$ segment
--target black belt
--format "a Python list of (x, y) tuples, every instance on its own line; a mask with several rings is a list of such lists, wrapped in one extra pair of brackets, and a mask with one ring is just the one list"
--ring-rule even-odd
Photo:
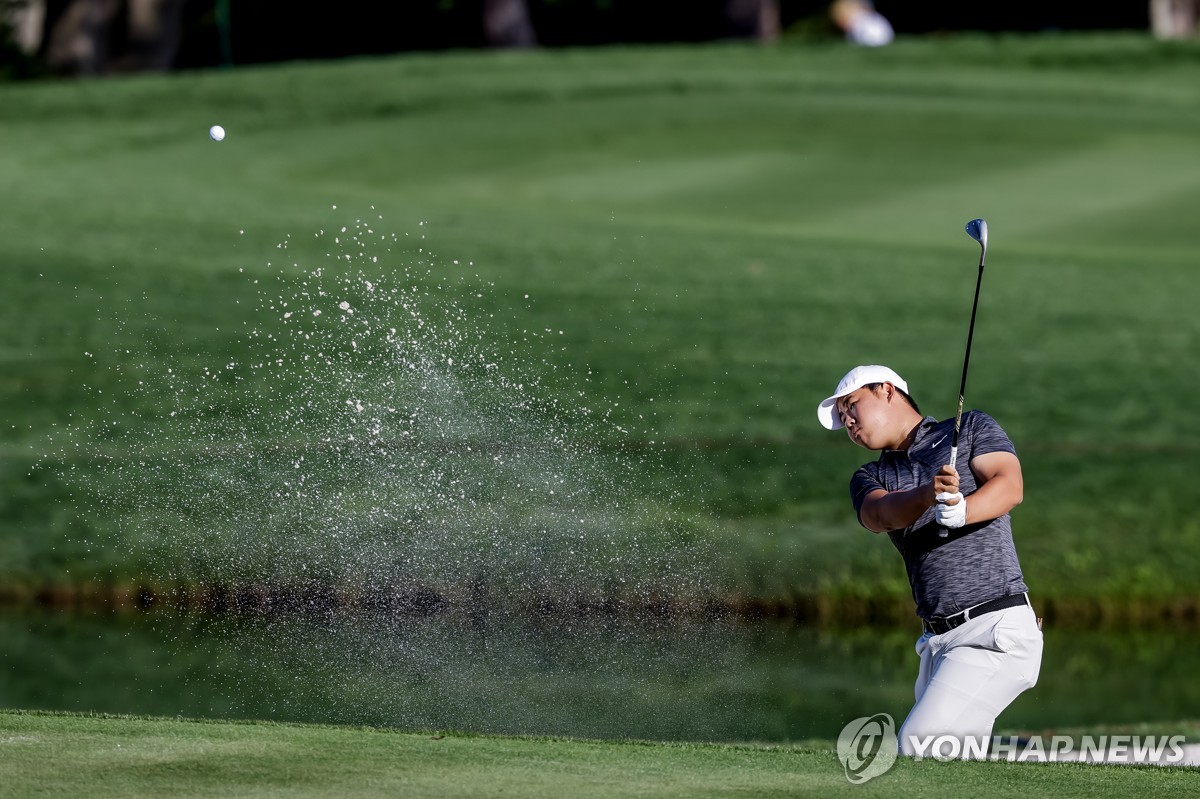
[(950, 616), (923, 620), (925, 631), (934, 635), (942, 634), (959, 626), (971, 619), (987, 613), (1005, 609), (1029, 604), (1027, 594), (1021, 593), (989, 600), (969, 608), (959, 613)]

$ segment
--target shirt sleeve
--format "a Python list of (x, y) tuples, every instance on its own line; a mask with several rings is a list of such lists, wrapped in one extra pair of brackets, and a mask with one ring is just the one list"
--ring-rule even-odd
[(859, 468), (852, 477), (850, 484), (850, 492), (856, 515), (861, 526), (861, 508), (867, 494), (876, 489), (887, 489), (879, 480), (876, 470), (872, 468), (875, 464), (868, 464)]
[(995, 452), (1007, 452), (1013, 455), (1017, 454), (1014, 446), (1005, 432), (995, 420), (986, 413), (979, 411), (972, 411), (963, 421), (969, 421), (970, 458)]

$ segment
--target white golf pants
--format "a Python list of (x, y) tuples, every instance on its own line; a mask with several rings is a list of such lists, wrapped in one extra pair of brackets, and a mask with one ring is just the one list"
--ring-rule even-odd
[(930, 738), (948, 735), (961, 740), (970, 737), (977, 741), (990, 740), (995, 719), (1020, 693), (1035, 685), (1039, 675), (1043, 648), (1043, 637), (1034, 612), (1028, 604), (980, 615), (943, 634), (934, 635), (927, 632), (918, 639), (915, 647), (920, 659), (919, 673), (915, 685), (915, 704), (901, 728), (898, 742), (901, 755), (916, 755)]

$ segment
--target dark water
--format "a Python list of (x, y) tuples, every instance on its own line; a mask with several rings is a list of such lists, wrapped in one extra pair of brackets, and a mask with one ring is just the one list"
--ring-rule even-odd
[[(616, 738), (782, 741), (834, 737), (849, 719), (882, 711), (904, 717), (916, 669), (912, 630), (821, 630), (774, 622), (648, 620), (640, 621), (414, 618), (348, 614), (285, 618), (180, 616), (157, 612), (122, 615), (0, 615), (0, 707), (383, 725), (405, 728)], [(1085, 632), (1049, 630), (1041, 682), (1002, 715), (997, 729), (1043, 729), (1082, 725), (1169, 721), (1200, 717), (1200, 640), (1192, 633)]]

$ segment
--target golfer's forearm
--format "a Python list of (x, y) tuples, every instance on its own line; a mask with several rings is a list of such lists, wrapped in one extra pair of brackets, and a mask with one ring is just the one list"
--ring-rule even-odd
[(880, 533), (905, 528), (917, 520), (934, 502), (933, 491), (931, 485), (924, 485), (910, 490), (886, 492), (881, 492), (871, 497), (863, 504), (860, 515), (863, 525), (874, 532)]
[(994, 478), (985, 483), (967, 498), (967, 523), (971, 524), (988, 521), (999, 517), (1015, 508), (1023, 500), (1023, 485), (1021, 480), (1003, 475)]

